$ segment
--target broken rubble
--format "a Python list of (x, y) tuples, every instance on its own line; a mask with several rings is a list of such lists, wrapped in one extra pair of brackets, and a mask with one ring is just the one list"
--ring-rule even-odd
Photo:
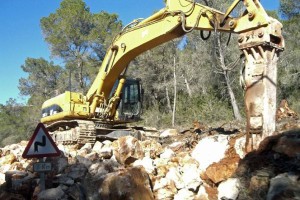
[(83, 179), (87, 172), (87, 169), (85, 165), (81, 164), (76, 164), (78, 165), (74, 165), (70, 166), (69, 171), (67, 174), (67, 176), (71, 178), (76, 181), (79, 181)]
[(174, 181), (170, 180), (166, 178), (158, 178), (160, 179), (156, 180), (154, 185), (153, 188), (155, 199), (160, 200), (170, 200), (174, 198), (174, 194), (178, 193), (177, 192), (177, 189), (176, 189)]
[(175, 129), (166, 129), (168, 130), (164, 130), (160, 135), (160, 138), (164, 138), (169, 137), (176, 136), (180, 133)]
[(174, 195), (174, 200), (194, 200), (195, 198), (195, 194), (191, 191), (185, 188), (180, 190), (177, 192), (178, 193)]
[(165, 149), (165, 150), (160, 156), (160, 158), (165, 159), (169, 159), (175, 155), (175, 153), (170, 149), (169, 148)]
[(74, 179), (73, 179), (65, 174), (60, 174), (56, 175), (53, 181), (53, 183), (57, 184), (61, 184), (69, 186), (73, 185), (75, 183)]
[(116, 161), (112, 159), (108, 159), (110, 160), (106, 160), (93, 163), (88, 169), (89, 174), (94, 178), (92, 179), (99, 179), (103, 178), (106, 174), (113, 172), (117, 170), (119, 170), (121, 165)]
[[(157, 141), (152, 139), (140, 141), (128, 137), (113, 142), (107, 141), (96, 143), (92, 148), (91, 144), (81, 148), (75, 145), (60, 146), (60, 150), (64, 152), (60, 157), (46, 159), (53, 165), (53, 172), (46, 174), (46, 190), (55, 189), (66, 199), (79, 199), (85, 197), (89, 199), (98, 199), (112, 195), (118, 199), (133, 197), (139, 198), (142, 193), (149, 199), (198, 199), (202, 200), (215, 199), (223, 197), (235, 199), (236, 194), (226, 192), (237, 189), (241, 190), (238, 184), (229, 184), (233, 177), (241, 177), (242, 186), (254, 192), (258, 188), (263, 189), (265, 194), (261, 199), (265, 199), (269, 189), (269, 196), (283, 195), (287, 192), (274, 193), (277, 186), (273, 180), (270, 189), (268, 183), (275, 176), (274, 172), (281, 171), (288, 169), (295, 171), (299, 168), (299, 158), (297, 153), (293, 154), (289, 146), (284, 146), (285, 142), (290, 142), (283, 138), (286, 134), (279, 135), (266, 145), (267, 149), (245, 155), (238, 153), (243, 141), (242, 137), (233, 137), (229, 135), (217, 134), (202, 138), (193, 143), (198, 143), (195, 148), (187, 146), (186, 142), (170, 137), (166, 144), (163, 139)], [(10, 164), (0, 165), (0, 196), (10, 197), (12, 193), (23, 196), (21, 188), (35, 199), (40, 192), (39, 187), (35, 187), (39, 178), (36, 173), (32, 173), (32, 166), (36, 159), (27, 160), (18, 156), (25, 145), (17, 144), (1, 148), (0, 160), (4, 160), (7, 155), (14, 154), (15, 160)], [(4, 173), (13, 169), (27, 171), (28, 175), (6, 181), (3, 179)], [(288, 189), (294, 188), (298, 189), (299, 177), (284, 175), (290, 178)], [(281, 167), (271, 170), (268, 174), (258, 171), (272, 164), (277, 163), (273, 167)], [(245, 199), (252, 193), (243, 191), (238, 193), (238, 199)], [(25, 180), (22, 187), (15, 187), (21, 180)], [(13, 184), (15, 189), (21, 189), (16, 191), (11, 190)], [(118, 191), (120, 194), (112, 194), (112, 191)], [(8, 182), (10, 190), (5, 190)], [(235, 174), (235, 167), (239, 168)], [(103, 152), (108, 152), (106, 157)], [(297, 190), (292, 190), (296, 195)], [(36, 192), (34, 197), (33, 190)], [(297, 137), (288, 137), (294, 139)]]
[(97, 153), (100, 154), (100, 151), (103, 146), (103, 143), (99, 142), (101, 141), (96, 141), (92, 149), (92, 151)]
[(178, 169), (179, 168), (171, 167), (168, 172), (167, 172), (165, 177), (170, 180), (173, 181), (177, 189), (179, 190), (185, 187), (185, 184), (183, 180), (182, 179), (181, 174)]
[(10, 165), (16, 161), (16, 156), (13, 154), (11, 153), (5, 156), (0, 158), (0, 165), (6, 165), (6, 164)]
[(151, 158), (154, 159), (160, 155), (163, 151), (162, 145), (156, 141), (151, 139), (150, 140), (146, 140), (141, 142), (142, 147), (144, 151), (145, 155), (146, 156)]

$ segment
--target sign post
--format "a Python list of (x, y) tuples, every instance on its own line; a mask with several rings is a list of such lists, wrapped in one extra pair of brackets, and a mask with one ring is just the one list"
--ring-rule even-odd
[(41, 191), (45, 190), (45, 172), (51, 171), (51, 163), (47, 163), (43, 162), (43, 158), (46, 157), (53, 157), (58, 156), (60, 155), (60, 151), (51, 137), (48, 132), (44, 125), (41, 123), (39, 123), (36, 128), (24, 151), (22, 155), (23, 158), (39, 158), (39, 162), (34, 164), (34, 171), (39, 173), (40, 178), (40, 182), (39, 183)]

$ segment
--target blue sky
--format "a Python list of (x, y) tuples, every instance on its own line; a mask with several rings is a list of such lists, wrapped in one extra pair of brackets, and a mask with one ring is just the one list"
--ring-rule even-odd
[[(42, 57), (50, 61), (51, 59), (47, 44), (44, 40), (42, 34), (39, 24), (42, 17), (46, 17), (57, 9), (61, 1), (59, 0), (0, 0), (0, 22), (1, 26), (0, 35), (0, 42), (1, 46), (0, 51), (0, 78), (1, 82), (0, 87), (1, 94), (0, 99), (0, 104), (5, 104), (9, 98), (15, 98), (19, 102), (25, 102), (24, 98), (19, 96), (18, 81), (21, 77), (26, 77), (26, 74), (22, 71), (21, 66), (25, 61), (27, 57), (34, 58), (38, 58)], [(149, 16), (156, 10), (158, 10), (164, 7), (163, 0), (85, 0), (86, 4), (90, 7), (91, 12), (95, 13), (103, 10), (110, 13), (117, 13), (125, 25), (136, 18), (145, 17)], [(261, 0), (261, 2), (266, 9), (271, 10), (277, 9), (279, 4), (279, 0)]]

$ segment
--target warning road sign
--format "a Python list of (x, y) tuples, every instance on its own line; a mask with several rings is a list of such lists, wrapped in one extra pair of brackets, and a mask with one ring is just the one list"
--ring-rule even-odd
[(45, 127), (42, 123), (39, 123), (35, 130), (33, 135), (27, 145), (22, 155), (23, 158), (32, 158), (51, 157), (58, 156), (60, 155), (60, 151), (49, 134)]

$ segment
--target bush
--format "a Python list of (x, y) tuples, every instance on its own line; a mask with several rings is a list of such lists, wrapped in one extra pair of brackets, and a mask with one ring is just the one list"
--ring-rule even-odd
[[(191, 127), (195, 120), (208, 124), (213, 124), (217, 123), (221, 121), (230, 121), (234, 119), (233, 113), (231, 107), (226, 101), (222, 101), (215, 97), (210, 95), (193, 97), (191, 98), (185, 95), (179, 95), (176, 106), (175, 125), (177, 127)], [(159, 128), (166, 128), (172, 126), (172, 113), (168, 113), (160, 110), (158, 105), (157, 105), (145, 110), (142, 116), (143, 120), (143, 126), (151, 126)], [(162, 110), (167, 110), (166, 108)]]

